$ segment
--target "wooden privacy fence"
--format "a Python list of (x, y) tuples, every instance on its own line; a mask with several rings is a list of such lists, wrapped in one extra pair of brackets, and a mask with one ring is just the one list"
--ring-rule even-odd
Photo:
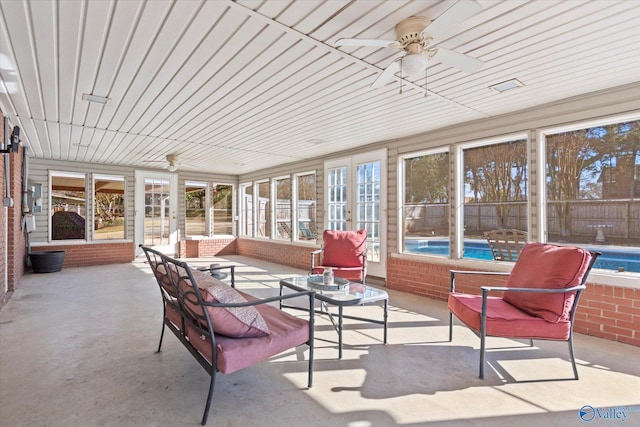
[[(604, 226), (608, 237), (633, 240), (640, 239), (640, 200), (574, 200), (561, 202), (553, 201), (547, 203), (547, 230), (550, 235), (564, 235), (578, 237), (582, 236), (591, 237), (595, 235), (597, 226)], [(527, 230), (527, 202), (504, 202), (502, 203), (468, 203), (464, 205), (464, 224), (466, 233), (482, 235), (483, 231), (504, 228)], [(404, 208), (405, 220), (405, 230), (408, 235), (448, 235), (449, 204), (406, 204)], [(506, 214), (501, 222), (497, 214), (499, 208)]]

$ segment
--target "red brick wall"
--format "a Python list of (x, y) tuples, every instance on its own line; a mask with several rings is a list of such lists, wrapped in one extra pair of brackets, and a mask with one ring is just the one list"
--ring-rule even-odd
[[(21, 228), (22, 220), (22, 171), (23, 147), (21, 146), (18, 153), (0, 154), (0, 233), (0, 307), (5, 303), (24, 274), (25, 266), (26, 240)], [(9, 162), (10, 177), (9, 182), (10, 192), (9, 196), (13, 199), (13, 206), (5, 208), (4, 203), (6, 183), (5, 176), (6, 170), (5, 161)], [(4, 143), (4, 116), (0, 110), (0, 137)], [(5, 291), (4, 281), (6, 276), (7, 291)], [(6, 263), (4, 254), (7, 254)]]
[(32, 246), (31, 251), (52, 251), (65, 250), (65, 257), (63, 267), (75, 267), (132, 262), (135, 257), (135, 245), (131, 242), (121, 242), (119, 243), (102, 243), (86, 244), (62, 245)]
[(237, 238), (237, 252), (238, 254), (293, 267), (307, 270), (310, 269), (310, 252), (318, 248), (311, 246), (298, 245), (289, 243), (262, 240)]
[[(581, 297), (576, 315), (574, 328), (576, 332), (634, 345), (640, 346), (640, 289), (588, 283), (587, 288)], [(449, 289), (450, 277), (449, 269), (457, 267), (444, 264), (437, 264), (397, 258), (387, 258), (387, 288), (446, 301)], [(504, 278), (471, 276), (456, 276), (456, 289), (462, 292), (479, 293), (479, 286), (504, 284)]]
[(22, 229), (22, 222), (23, 218), (22, 209), (22, 194), (23, 152), (24, 148), (21, 146), (19, 152), (9, 154), (11, 161), (10, 195), (13, 200), (13, 207), (8, 208), (8, 269), (8, 283), (10, 291), (14, 290), (19, 281), (24, 274), (25, 269), (26, 243), (26, 239)]
[[(8, 236), (7, 236), (5, 231), (7, 220), (7, 211), (4, 207), (0, 207), (0, 308), (4, 303), (8, 296), (3, 283), (8, 273), (8, 267), (6, 263), (4, 254), (6, 254), (8, 250), (6, 241)], [(0, 163), (0, 189), (5, 189), (5, 163), (3, 159)], [(0, 138), (4, 139), (4, 118), (3, 113), (0, 109)]]
[(221, 239), (217, 238), (215, 239), (189, 240), (183, 240), (179, 242), (179, 257), (184, 258), (192, 258), (214, 256), (234, 255), (237, 254), (237, 249), (236, 238)]

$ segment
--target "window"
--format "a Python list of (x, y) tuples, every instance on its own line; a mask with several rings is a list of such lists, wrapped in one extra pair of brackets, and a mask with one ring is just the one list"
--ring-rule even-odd
[(263, 181), (256, 184), (257, 190), (257, 208), (256, 213), (257, 223), (256, 236), (270, 238), (271, 236), (270, 192), (270, 185), (269, 181)]
[(403, 252), (418, 253), (428, 253), (436, 255), (448, 255), (449, 217), (449, 152), (435, 152), (418, 155), (403, 158), (401, 166), (403, 175), (403, 199), (402, 214)]
[(327, 191), (329, 192), (328, 197), (327, 209), (328, 215), (327, 225), (329, 230), (346, 230), (347, 216), (347, 167), (336, 167), (328, 170), (328, 186)]
[(291, 240), (292, 235), (291, 226), (292, 222), (291, 207), (291, 178), (287, 177), (285, 178), (278, 178), (274, 179), (275, 193), (275, 219), (276, 223), (275, 236), (276, 239), (285, 240)]
[(125, 209), (124, 205), (125, 181), (123, 176), (110, 176), (94, 175), (94, 229), (93, 240), (112, 239), (125, 239)]
[(253, 187), (251, 183), (247, 183), (240, 186), (240, 230), (239, 234), (245, 236), (253, 236)]
[(464, 235), (464, 257), (492, 259), (492, 254), (486, 248), (483, 232), (498, 229), (510, 229), (527, 230), (527, 193), (528, 179), (526, 139), (514, 139), (507, 141), (463, 149), (463, 183), (464, 211), (463, 215)]
[(213, 189), (213, 230), (215, 235), (233, 235), (233, 186), (228, 184), (214, 184)]
[(51, 196), (51, 236), (52, 240), (86, 239), (86, 178), (84, 174), (73, 173), (69, 172), (52, 172), (50, 176), (51, 188), (50, 192)]
[[(638, 173), (640, 166), (640, 120), (597, 124), (590, 127), (582, 127), (575, 129), (562, 129), (544, 134), (546, 173), (546, 232), (548, 241), (553, 242), (592, 245), (640, 246), (640, 177)], [(624, 264), (618, 264), (603, 267), (615, 269)]]
[(206, 196), (207, 184), (200, 182), (191, 182), (187, 181), (185, 184), (185, 204), (186, 208), (185, 225), (185, 231), (187, 236), (207, 236), (207, 200)]
[(314, 172), (296, 175), (295, 179), (296, 185), (295, 203), (296, 207), (295, 211), (297, 216), (295, 219), (297, 222), (297, 240), (302, 241), (316, 241), (316, 210), (317, 204), (316, 197), (316, 174)]

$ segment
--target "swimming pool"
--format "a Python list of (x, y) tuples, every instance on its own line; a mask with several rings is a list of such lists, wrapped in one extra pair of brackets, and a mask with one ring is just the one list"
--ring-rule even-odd
[[(617, 271), (640, 272), (640, 249), (634, 248), (615, 248), (589, 247), (588, 249), (600, 252), (602, 255), (597, 258), (593, 268)], [(444, 240), (424, 240), (420, 239), (412, 240), (408, 239), (405, 243), (407, 253), (426, 254), (448, 256), (449, 252), (449, 242)], [(484, 260), (492, 260), (493, 256), (487, 243), (480, 241), (465, 241), (464, 254), (464, 258)]]

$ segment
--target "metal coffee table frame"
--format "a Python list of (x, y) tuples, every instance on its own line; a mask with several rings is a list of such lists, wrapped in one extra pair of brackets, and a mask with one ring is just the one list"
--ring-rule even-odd
[[(320, 301), (320, 310), (315, 309), (315, 313), (327, 315), (331, 321), (338, 334), (338, 358), (342, 359), (342, 352), (343, 340), (342, 336), (343, 328), (343, 318), (364, 321), (383, 325), (383, 343), (387, 344), (388, 308), (388, 301), (389, 297), (386, 291), (350, 281), (348, 290), (324, 291), (316, 290), (315, 298)], [(383, 320), (359, 317), (344, 314), (342, 309), (346, 306), (360, 306), (378, 302), (383, 300)], [(282, 295), (284, 287), (296, 291), (305, 291), (313, 288), (308, 285), (307, 276), (285, 278), (280, 281), (280, 295)], [(338, 311), (337, 322), (334, 317), (335, 313), (333, 313), (329, 310), (328, 305), (333, 305), (338, 307)], [(281, 300), (279, 308), (290, 308), (295, 309), (308, 310), (305, 308), (287, 305), (283, 305)]]

